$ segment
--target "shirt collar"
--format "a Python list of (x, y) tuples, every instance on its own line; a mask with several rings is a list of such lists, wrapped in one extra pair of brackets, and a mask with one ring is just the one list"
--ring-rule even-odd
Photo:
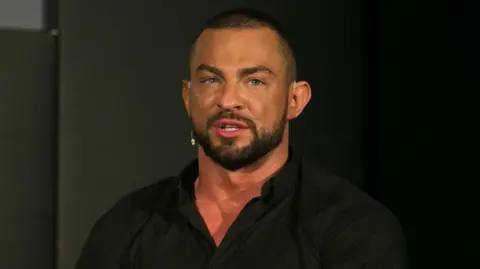
[[(285, 165), (270, 179), (266, 181), (262, 188), (260, 199), (267, 203), (276, 203), (280, 201), (289, 194), (294, 192), (294, 189), (298, 180), (301, 160), (299, 154), (293, 154), (291, 146), (289, 149), (289, 156)], [(179, 202), (183, 203), (194, 200), (194, 183), (198, 176), (198, 159), (195, 159), (186, 166), (180, 173), (177, 187), (179, 192)]]

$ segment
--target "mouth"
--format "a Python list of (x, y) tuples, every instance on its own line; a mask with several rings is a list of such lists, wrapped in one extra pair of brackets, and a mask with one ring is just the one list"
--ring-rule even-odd
[(217, 134), (223, 137), (230, 138), (238, 136), (243, 133), (249, 130), (249, 126), (244, 123), (240, 121), (234, 120), (228, 120), (224, 119), (226, 120), (217, 120), (213, 126), (215, 129)]

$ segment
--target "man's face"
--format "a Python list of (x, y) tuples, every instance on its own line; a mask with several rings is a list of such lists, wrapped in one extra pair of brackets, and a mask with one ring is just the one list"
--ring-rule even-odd
[(194, 53), (191, 62), (191, 88), (184, 92), (184, 100), (192, 120), (194, 135), (207, 156), (225, 168), (233, 171), (253, 163), (278, 146), (282, 140), (285, 130), (288, 112), (287, 107), (289, 92), (289, 86), (286, 81), (286, 64), (285, 59), (281, 52), (279, 42), (275, 32), (267, 28), (257, 29), (211, 29), (204, 31), (197, 41)]

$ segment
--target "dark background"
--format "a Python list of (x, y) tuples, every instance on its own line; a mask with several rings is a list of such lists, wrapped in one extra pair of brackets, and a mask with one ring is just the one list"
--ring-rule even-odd
[(61, 0), (48, 6), (47, 26), (61, 30), (58, 37), (48, 31), (0, 30), (0, 204), (0, 268), (72, 269), (87, 235), (95, 220), (124, 194), (168, 175), (176, 174), (196, 153), (189, 143), (189, 122), (181, 100), (180, 80), (187, 77), (187, 59), (190, 42), (205, 19), (222, 10), (240, 5), (262, 8), (278, 18), (290, 32), (296, 51), (300, 79), (309, 81), (313, 88), (313, 99), (300, 118), (292, 124), (292, 143), (320, 165), (358, 185), (387, 206), (397, 215), (405, 230), (412, 268), (476, 268), (473, 255), (479, 253), (464, 212), (477, 210), (473, 203), (478, 198), (464, 197), (466, 170), (464, 151), (470, 142), (467, 128), (473, 125), (464, 77), (468, 76), (461, 67), (461, 58), (470, 50), (469, 17), (463, 15), (461, 2), (323, 0), (317, 1), (198, 1), (188, 0), (166, 1)]

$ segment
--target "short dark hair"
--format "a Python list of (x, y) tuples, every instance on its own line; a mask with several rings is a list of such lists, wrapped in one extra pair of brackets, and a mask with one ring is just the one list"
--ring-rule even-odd
[(297, 72), (295, 56), (290, 42), (284, 29), (277, 20), (265, 12), (251, 8), (237, 8), (235, 9), (228, 10), (218, 14), (208, 20), (197, 36), (192, 46), (190, 55), (192, 56), (194, 51), (196, 41), (202, 32), (208, 29), (246, 29), (250, 28), (252, 29), (266, 27), (277, 33), (282, 53), (283, 53), (287, 63), (286, 70), (287, 83), (290, 83), (296, 80)]

